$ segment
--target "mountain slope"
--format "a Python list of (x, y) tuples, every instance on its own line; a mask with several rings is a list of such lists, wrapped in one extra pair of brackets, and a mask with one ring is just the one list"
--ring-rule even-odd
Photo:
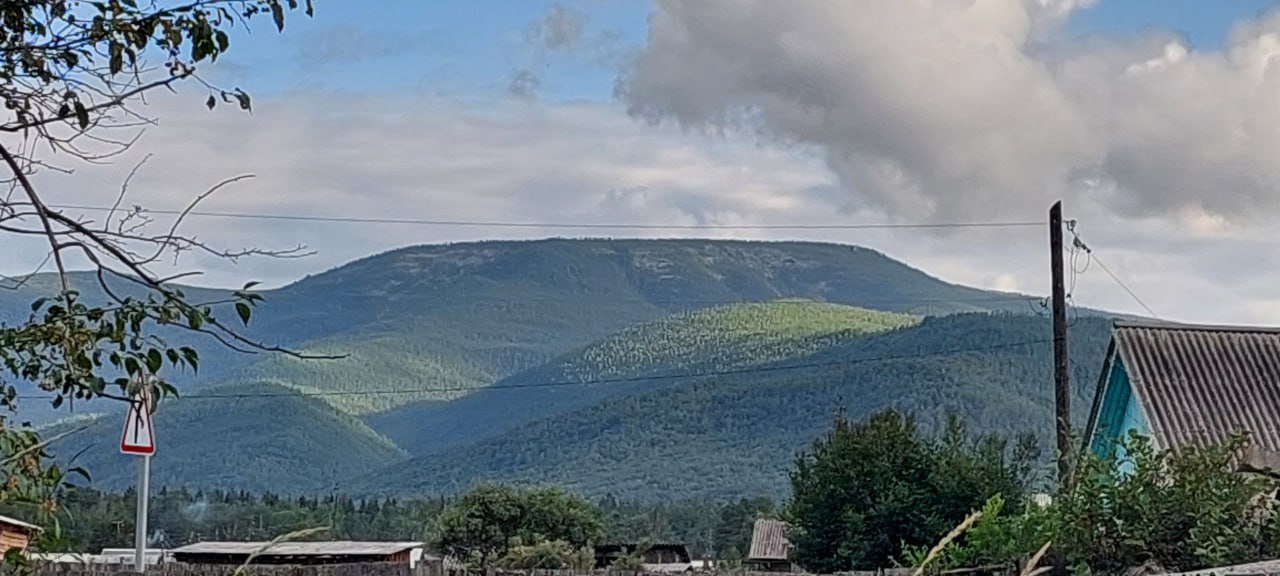
[[(152, 482), (154, 486), (174, 485), (284, 492), (329, 489), (338, 480), (404, 459), (405, 453), (355, 419), (314, 398), (301, 396), (283, 387), (267, 383), (250, 383), (206, 389), (200, 396), (167, 400), (158, 407), (154, 419), (157, 450), (152, 463)], [(74, 463), (89, 470), (95, 486), (119, 490), (134, 484), (136, 458), (120, 454), (117, 449), (123, 422), (119, 415), (98, 417), (87, 428), (53, 444), (52, 451), (64, 459), (79, 454)], [(73, 422), (65, 427), (78, 428)]]
[[(918, 315), (997, 310), (1027, 311), (1030, 298), (951, 285), (872, 250), (836, 244), (694, 240), (554, 240), (407, 247), (363, 259), (264, 293), (265, 298), (245, 334), (263, 342), (302, 350), (347, 353), (343, 360), (300, 362), (281, 356), (235, 354), (202, 337), (171, 330), (176, 342), (195, 344), (202, 356), (200, 375), (168, 375), (189, 398), (166, 406), (160, 418), (183, 417), (161, 427), (161, 451), (173, 458), (156, 477), (163, 482), (269, 488), (279, 491), (310, 488), (346, 473), (369, 470), (402, 457), (399, 450), (349, 417), (356, 414), (390, 433), (382, 424), (424, 406), (429, 411), (402, 421), (421, 427), (397, 430), (396, 437), (417, 453), (444, 449), (438, 441), (454, 432), (433, 433), (435, 409), (463, 422), (469, 406), (491, 410), (467, 392), (521, 376), (524, 382), (560, 377), (548, 363), (637, 325), (716, 306), (794, 298)], [(448, 440), (458, 447), (537, 419), (580, 410), (619, 394), (693, 383), (669, 378), (656, 383), (591, 387), (572, 393), (561, 386), (544, 411), (522, 410), (497, 395), (499, 410), (520, 412), (478, 436), (465, 431)], [(130, 477), (114, 453), (115, 423), (89, 435), (97, 441), (92, 471), (106, 482), (124, 482)], [(20, 293), (0, 292), (0, 318), (21, 321), (31, 301), (55, 286), (39, 280)], [(641, 355), (618, 349), (605, 354), (619, 363), (588, 367), (603, 374), (640, 374), (653, 369)], [(238, 386), (274, 390), (265, 399), (236, 396), (196, 400), (197, 395)], [(814, 352), (799, 347), (774, 356), (735, 344), (727, 348), (749, 350), (749, 365)], [(671, 365), (697, 370), (729, 361), (710, 356), (682, 360), (676, 354)], [(254, 470), (277, 469), (278, 477), (245, 480), (236, 474), (247, 464)], [(316, 472), (299, 463), (303, 454), (334, 468)], [(697, 341), (684, 341), (661, 354), (699, 348)], [(631, 352), (662, 348), (661, 338)], [(76, 409), (118, 407), (115, 403), (92, 403)], [(58, 453), (73, 454), (76, 446), (68, 440)], [(214, 298), (222, 291), (187, 289)], [(326, 453), (316, 441), (332, 444)]]
[[(1047, 453), (1052, 449), (1052, 371), (1048, 321), (1040, 317), (1000, 315), (962, 315), (927, 319), (919, 325), (877, 334), (855, 335), (842, 344), (804, 358), (795, 358), (769, 365), (770, 370), (707, 379), (653, 393), (616, 396), (584, 409), (524, 424), (497, 437), (395, 465), (373, 476), (352, 481), (357, 491), (434, 493), (458, 491), (479, 480), (556, 482), (591, 495), (611, 494), (620, 498), (723, 498), (741, 495), (786, 494), (786, 474), (794, 454), (827, 427), (836, 410), (843, 408), (854, 419), (889, 405), (916, 412), (926, 427), (939, 425), (949, 409), (963, 415), (976, 431), (1037, 432)], [(1071, 329), (1075, 407), (1087, 406), (1107, 341), (1109, 322), (1083, 318)]]
[[(916, 322), (910, 315), (872, 311), (843, 305), (795, 300), (783, 300), (766, 303), (732, 305), (676, 314), (654, 322), (635, 326), (539, 367), (518, 374), (456, 401), (419, 403), (366, 418), (366, 422), (414, 455), (428, 454), (493, 436), (527, 422), (558, 414), (619, 394), (685, 384), (698, 378), (692, 375), (740, 369), (816, 352), (851, 334), (884, 331)], [(580, 383), (566, 388), (565, 383)]]

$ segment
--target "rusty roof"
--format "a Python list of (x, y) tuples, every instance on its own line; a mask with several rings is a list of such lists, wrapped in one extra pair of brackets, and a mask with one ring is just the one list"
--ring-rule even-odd
[(787, 560), (789, 543), (786, 537), (787, 524), (777, 520), (757, 519), (754, 525), (750, 549), (748, 556), (748, 560)]
[(176, 555), (198, 554), (205, 555), (227, 555), (232, 556), (256, 554), (260, 556), (379, 556), (392, 555), (416, 548), (422, 548), (424, 543), (416, 542), (327, 541), (285, 541), (273, 544), (266, 542), (201, 542), (173, 549), (169, 552)]
[(1155, 442), (1162, 448), (1176, 450), (1184, 446), (1220, 443), (1233, 433), (1243, 431), (1250, 433), (1253, 445), (1272, 450), (1280, 448), (1280, 329), (1273, 328), (1195, 325), (1151, 322), (1119, 321), (1114, 326), (1112, 339), (1090, 418), (1087, 439), (1092, 433), (1109, 373), (1116, 359), (1120, 360), (1129, 378), (1133, 392), (1151, 427)]

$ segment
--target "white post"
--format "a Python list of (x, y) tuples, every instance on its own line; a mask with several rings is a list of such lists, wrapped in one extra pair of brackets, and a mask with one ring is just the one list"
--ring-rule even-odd
[(135, 570), (139, 573), (146, 573), (146, 551), (149, 487), (150, 455), (142, 455), (138, 463), (137, 496), (137, 514), (135, 528)]

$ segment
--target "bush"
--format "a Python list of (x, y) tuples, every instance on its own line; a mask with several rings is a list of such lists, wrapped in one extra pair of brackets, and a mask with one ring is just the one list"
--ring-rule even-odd
[(496, 563), (497, 568), (512, 570), (533, 570), (537, 569), (556, 570), (566, 569), (587, 570), (593, 568), (594, 558), (593, 552), (587, 548), (576, 548), (567, 542), (556, 540), (526, 545), (514, 544)]
[[(940, 569), (1018, 562), (1050, 541), (1079, 574), (1100, 573), (1112, 574), (1145, 565), (1172, 571), (1188, 571), (1275, 558), (1280, 551), (1280, 522), (1268, 507), (1276, 486), (1275, 481), (1236, 474), (1231, 465), (1248, 443), (1243, 435), (1217, 446), (1185, 448), (1177, 453), (1155, 450), (1147, 439), (1132, 433), (1106, 458), (1086, 454), (1079, 463), (1073, 489), (1044, 509), (1033, 507), (1010, 512), (998, 496), (985, 503), (982, 517), (928, 565)], [(918, 566), (932, 543), (904, 547), (904, 560)]]
[(786, 511), (792, 526), (793, 560), (810, 571), (828, 573), (856, 569), (883, 569), (906, 551), (931, 546), (969, 514), (995, 496), (1020, 506), (1038, 453), (1031, 437), (1025, 437), (1011, 450), (1006, 439), (993, 435), (971, 438), (960, 421), (951, 417), (946, 433), (939, 439), (924, 438), (912, 418), (888, 409), (856, 425), (838, 417), (832, 430), (798, 458), (792, 477), (793, 497)]

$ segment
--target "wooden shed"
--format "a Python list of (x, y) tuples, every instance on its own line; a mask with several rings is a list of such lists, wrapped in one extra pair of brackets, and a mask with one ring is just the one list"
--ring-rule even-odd
[(214, 564), (219, 565), (242, 564), (252, 556), (254, 564), (276, 564), (299, 565), (375, 563), (404, 564), (413, 569), (422, 558), (424, 544), (420, 542), (319, 541), (309, 542), (282, 542), (271, 545), (267, 542), (202, 542), (170, 550), (170, 554), (174, 561), (189, 564)]
[(41, 528), (32, 524), (4, 516), (0, 516), (0, 556), (13, 549), (27, 550), (33, 537)]

